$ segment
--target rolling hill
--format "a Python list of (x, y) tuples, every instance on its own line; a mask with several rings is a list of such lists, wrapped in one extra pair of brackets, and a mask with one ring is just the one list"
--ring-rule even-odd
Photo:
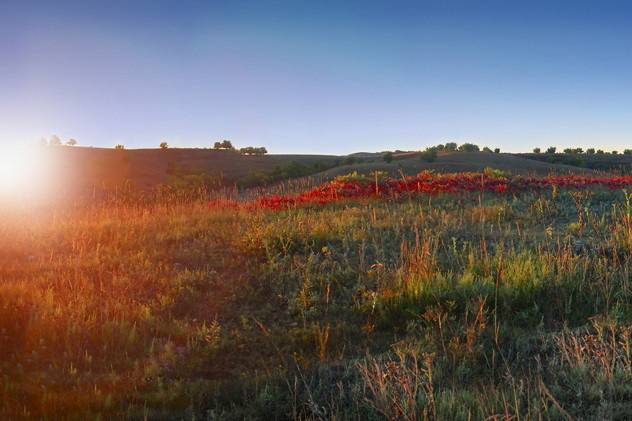
[(481, 171), (487, 166), (517, 174), (528, 175), (532, 174), (543, 175), (551, 173), (589, 173), (590, 169), (539, 161), (507, 153), (498, 154), (482, 152), (441, 152), (435, 162), (426, 162), (420, 159), (418, 152), (395, 152), (393, 162), (385, 162), (382, 153), (359, 153), (346, 156), (322, 155), (281, 155), (247, 156), (232, 152), (207, 149), (150, 149), (120, 150), (85, 147), (53, 147), (46, 151), (54, 169), (50, 176), (64, 191), (73, 193), (88, 192), (98, 189), (110, 189), (127, 184), (143, 190), (149, 190), (161, 184), (168, 183), (181, 174), (202, 174), (219, 179), (225, 186), (247, 181), (252, 184), (276, 172), (276, 181), (289, 175), (279, 169), (295, 166), (297, 176), (310, 175), (319, 180), (324, 180), (354, 171), (365, 173), (377, 170), (387, 172), (394, 177), (403, 174), (412, 175), (424, 170), (442, 172)]

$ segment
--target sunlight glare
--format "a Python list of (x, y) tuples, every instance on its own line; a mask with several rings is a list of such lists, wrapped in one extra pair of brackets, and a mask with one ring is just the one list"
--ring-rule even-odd
[(7, 146), (0, 152), (0, 198), (2, 201), (13, 200), (23, 200), (35, 198), (43, 192), (44, 176), (44, 163), (41, 148), (26, 146)]

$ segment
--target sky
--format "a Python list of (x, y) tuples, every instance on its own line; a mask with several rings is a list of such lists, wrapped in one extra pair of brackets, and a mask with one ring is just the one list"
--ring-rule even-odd
[(208, 147), (216, 140), (229, 139), (237, 146), (266, 146), (271, 153), (345, 154), (359, 151), (414, 150), (449, 141), (475, 143), (518, 153), (552, 145), (623, 150), (632, 147), (632, 5), (625, 2), (537, 1), (402, 2), (396, 1), (223, 1), (26, 1), (0, 0), (0, 144), (30, 143), (55, 134), (63, 139), (74, 138), (82, 145), (110, 147), (120, 143), (129, 148), (156, 147), (164, 140), (174, 147)]

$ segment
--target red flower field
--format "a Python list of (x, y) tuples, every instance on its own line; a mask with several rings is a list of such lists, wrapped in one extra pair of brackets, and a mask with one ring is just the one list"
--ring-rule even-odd
[(481, 192), (504, 193), (546, 189), (554, 187), (573, 189), (580, 189), (599, 186), (611, 189), (621, 189), (632, 185), (632, 176), (592, 177), (574, 175), (539, 177), (511, 177), (491, 175), (484, 173), (460, 173), (438, 174), (425, 172), (414, 176), (403, 177), (399, 179), (387, 178), (377, 181), (359, 177), (353, 181), (343, 177), (321, 185), (313, 189), (294, 195), (268, 195), (246, 202), (240, 202), (228, 200), (215, 200), (209, 204), (213, 207), (238, 207), (280, 210), (299, 206), (322, 205), (342, 200), (368, 198), (395, 199), (409, 195), (473, 192)]

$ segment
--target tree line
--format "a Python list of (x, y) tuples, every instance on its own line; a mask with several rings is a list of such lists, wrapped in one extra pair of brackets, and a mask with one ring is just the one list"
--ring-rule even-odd
[[(584, 148), (564, 148), (563, 153), (567, 154), (582, 155), (580, 154), (590, 155), (599, 154), (597, 155), (607, 154), (618, 155), (619, 153), (616, 149), (606, 153), (603, 149), (587, 148), (584, 152)], [(548, 147), (544, 153), (549, 154), (554, 154), (558, 153), (556, 147), (552, 146)], [(532, 150), (534, 154), (539, 154), (543, 153), (541, 149), (536, 147)], [(622, 154), (628, 155), (632, 155), (632, 149), (625, 149)]]

